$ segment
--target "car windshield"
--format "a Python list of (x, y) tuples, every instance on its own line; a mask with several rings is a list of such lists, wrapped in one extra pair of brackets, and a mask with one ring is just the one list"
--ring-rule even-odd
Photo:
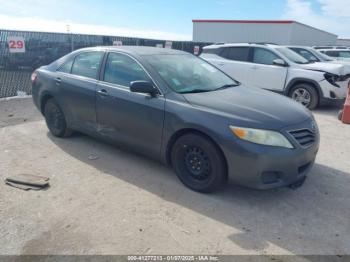
[(158, 73), (162, 78), (170, 87), (174, 91), (178, 93), (189, 93), (208, 92), (231, 87), (239, 85), (239, 83), (229, 77), (222, 72), (205, 61), (192, 55), (188, 55), (150, 55), (145, 57), (148, 62)]
[(305, 64), (312, 63), (297, 53), (286, 47), (281, 47), (276, 49), (290, 60), (295, 63), (300, 64)]
[(319, 62), (320, 60), (319, 58), (310, 51), (306, 49), (298, 48), (289, 48), (292, 50), (302, 56), (310, 62)]
[(323, 60), (328, 61), (334, 61), (334, 59), (333, 59), (327, 55), (318, 51), (315, 50), (315, 51), (319, 57), (321, 57)]

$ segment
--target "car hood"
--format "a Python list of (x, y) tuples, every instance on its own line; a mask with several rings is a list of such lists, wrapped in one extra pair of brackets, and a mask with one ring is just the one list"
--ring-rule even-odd
[(316, 63), (306, 64), (302, 64), (299, 66), (305, 69), (319, 71), (326, 72), (338, 75), (345, 75), (350, 73), (350, 71), (348, 67), (344, 67), (344, 65), (340, 64), (331, 63), (321, 62), (314, 62)]
[(328, 61), (327, 63), (338, 64), (340, 64), (348, 68), (346, 69), (349, 70), (350, 65), (350, 61), (333, 60), (332, 61)]
[(209, 111), (230, 118), (230, 120), (235, 120), (231, 123), (248, 127), (272, 129), (281, 129), (290, 125), (300, 123), (312, 117), (309, 110), (289, 98), (283, 96), (275, 93), (255, 88), (249, 88), (242, 85), (218, 91), (189, 94), (184, 94), (185, 99), (194, 107), (199, 107), (203, 110)]

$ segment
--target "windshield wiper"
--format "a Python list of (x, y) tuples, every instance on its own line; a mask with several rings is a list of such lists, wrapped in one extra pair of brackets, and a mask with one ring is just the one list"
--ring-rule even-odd
[(240, 84), (228, 84), (224, 85), (218, 88), (213, 90), (214, 91), (216, 91), (226, 89), (232, 87), (238, 86)]
[(184, 94), (193, 93), (200, 93), (209, 92), (213, 90), (203, 89), (192, 89), (194, 90), (183, 91), (178, 93)]
[(195, 93), (200, 93), (216, 91), (228, 88), (233, 87), (240, 85), (239, 83), (235, 84), (227, 84), (220, 87), (216, 89), (195, 89), (186, 91), (178, 92), (182, 94)]

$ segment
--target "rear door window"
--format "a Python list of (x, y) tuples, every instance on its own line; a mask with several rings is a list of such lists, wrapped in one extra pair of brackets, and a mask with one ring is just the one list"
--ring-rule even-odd
[(262, 48), (254, 48), (253, 58), (253, 62), (258, 64), (273, 65), (273, 61), (277, 59), (279, 59), (281, 58), (274, 53), (266, 49)]
[(94, 79), (97, 79), (98, 74), (100, 67), (103, 55), (103, 52), (86, 52), (88, 53), (83, 53), (75, 57), (75, 59), (72, 68), (71, 73), (75, 75), (82, 76)]
[(73, 63), (73, 59), (72, 59), (68, 61), (61, 66), (57, 71), (70, 74), (71, 72), (72, 67)]
[(226, 47), (222, 49), (221, 56), (230, 60), (247, 62), (248, 61), (249, 53), (249, 47)]

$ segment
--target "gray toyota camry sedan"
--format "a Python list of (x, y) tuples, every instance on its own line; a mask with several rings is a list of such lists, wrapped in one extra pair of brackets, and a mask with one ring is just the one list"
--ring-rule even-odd
[(319, 131), (313, 116), (307, 109), (288, 98), (266, 91), (242, 85), (205, 61), (185, 52), (151, 47), (123, 47), (101, 47), (81, 49), (35, 71), (32, 75), (32, 90), (34, 103), (44, 116), (49, 130), (56, 137), (68, 137), (74, 130), (101, 138), (156, 159), (172, 166), (180, 180), (188, 187), (198, 192), (211, 192), (223, 186), (229, 178), (237, 184), (257, 189), (267, 189), (285, 186), (301, 186), (313, 165), (319, 146)]

